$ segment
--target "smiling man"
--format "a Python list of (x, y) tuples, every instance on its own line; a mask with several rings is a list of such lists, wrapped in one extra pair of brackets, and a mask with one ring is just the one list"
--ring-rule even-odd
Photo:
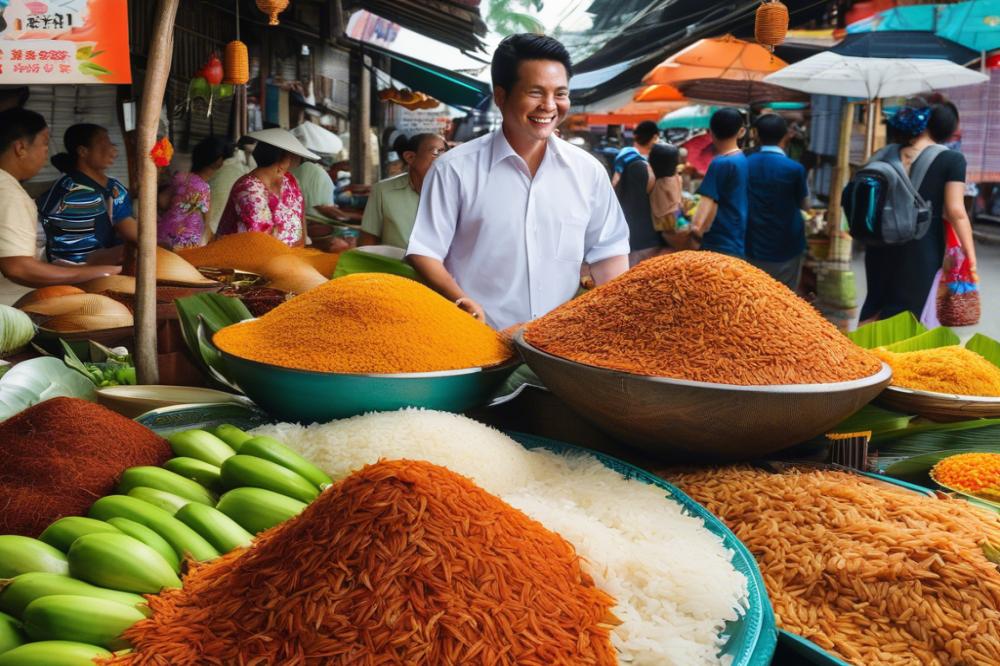
[(468, 312), (498, 329), (537, 318), (573, 297), (578, 288), (581, 264), (587, 262), (598, 285), (628, 270), (628, 227), (604, 169), (595, 158), (553, 135), (569, 111), (570, 56), (561, 43), (544, 35), (522, 34), (505, 38), (494, 54), (491, 70), (495, 102), (503, 114), (502, 129), (465, 144), (439, 157), (424, 180), (415, 227), (407, 251), (408, 258), (428, 284)]

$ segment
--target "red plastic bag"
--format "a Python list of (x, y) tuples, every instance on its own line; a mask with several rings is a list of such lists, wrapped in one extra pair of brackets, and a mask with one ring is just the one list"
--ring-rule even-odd
[(947, 221), (945, 225), (946, 241), (946, 249), (937, 296), (937, 309), (938, 319), (941, 325), (954, 327), (975, 325), (979, 322), (981, 311), (978, 277), (972, 270), (955, 231)]

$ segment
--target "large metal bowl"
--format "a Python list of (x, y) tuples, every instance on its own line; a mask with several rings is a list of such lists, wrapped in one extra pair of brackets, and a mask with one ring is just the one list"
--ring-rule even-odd
[(488, 403), (495, 392), (519, 364), (516, 357), (501, 365), (437, 372), (388, 374), (357, 374), (316, 372), (291, 369), (245, 359), (218, 349), (201, 329), (198, 333), (203, 343), (211, 346), (221, 357), (226, 383), (237, 387), (274, 418), (304, 423), (322, 423), (375, 411), (392, 411), (408, 407), (414, 407), (453, 412), (462, 412)]
[(621, 441), (662, 459), (728, 461), (757, 458), (805, 441), (825, 432), (874, 399), (891, 380), (891, 369), (884, 363), (878, 373), (863, 379), (840, 383), (769, 386), (749, 386), (718, 384), (638, 375), (585, 365), (546, 353), (527, 343), (520, 330), (513, 339), (525, 361), (552, 392), (585, 418)]

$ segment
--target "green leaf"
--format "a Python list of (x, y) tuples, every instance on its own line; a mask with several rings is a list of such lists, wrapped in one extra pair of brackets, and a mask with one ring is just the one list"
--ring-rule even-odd
[(888, 351), (900, 353), (918, 351), (956, 345), (961, 343), (959, 336), (947, 327), (939, 327), (887, 346)]
[(860, 327), (854, 331), (847, 333), (848, 337), (859, 346), (868, 349), (893, 344), (926, 332), (927, 330), (910, 311), (906, 311), (888, 319), (873, 322)]
[(334, 279), (357, 273), (386, 273), (400, 276), (415, 280), (419, 280), (417, 273), (407, 262), (393, 258), (360, 250), (350, 250), (343, 253), (338, 261), (333, 277)]
[(90, 380), (80, 376), (78, 371), (67, 366), (62, 360), (52, 357), (41, 357), (27, 360), (17, 364), (0, 378), (0, 422), (28, 407), (48, 399), (61, 396), (75, 397), (93, 401), (96, 397), (94, 384)]
[(79, 358), (72, 348), (64, 339), (60, 338), (60, 343), (63, 348), (65, 353), (64, 360), (65, 365), (70, 368), (77, 371), (89, 380), (93, 382), (94, 378), (88, 368)]
[(236, 298), (227, 297), (212, 293), (206, 293), (175, 299), (183, 339), (194, 356), (200, 363), (205, 372), (210, 368), (225, 376), (225, 370), (221, 358), (210, 348), (200, 343), (197, 333), (200, 320), (204, 322), (210, 336), (227, 326), (253, 317), (242, 301)]
[(837, 425), (831, 432), (836, 433), (853, 433), (869, 431), (873, 434), (905, 429), (915, 417), (886, 409), (869, 404)]
[(939, 446), (935, 449), (927, 448), (923, 442), (940, 441), (948, 444), (950, 439), (956, 441), (962, 436), (978, 443), (978, 439), (989, 439), (979, 431), (987, 430), (993, 434), (996, 445), (1000, 447), (1000, 440), (995, 439), (997, 431), (993, 428), (1000, 427), (1000, 419), (971, 419), (973, 420), (945, 423), (935, 423), (931, 422), (914, 425), (907, 428), (879, 433), (873, 436), (873, 441), (881, 450), (906, 453), (913, 455), (939, 450), (947, 447)]
[(995, 365), (1000, 367), (1000, 343), (992, 338), (977, 332), (966, 344), (966, 348), (982, 356)]

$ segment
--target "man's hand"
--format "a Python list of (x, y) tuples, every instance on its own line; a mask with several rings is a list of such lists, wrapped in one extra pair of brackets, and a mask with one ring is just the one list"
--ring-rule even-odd
[(472, 315), (476, 319), (486, 324), (486, 317), (485, 312), (479, 304), (470, 298), (466, 297), (457, 299), (456, 304), (458, 307)]

